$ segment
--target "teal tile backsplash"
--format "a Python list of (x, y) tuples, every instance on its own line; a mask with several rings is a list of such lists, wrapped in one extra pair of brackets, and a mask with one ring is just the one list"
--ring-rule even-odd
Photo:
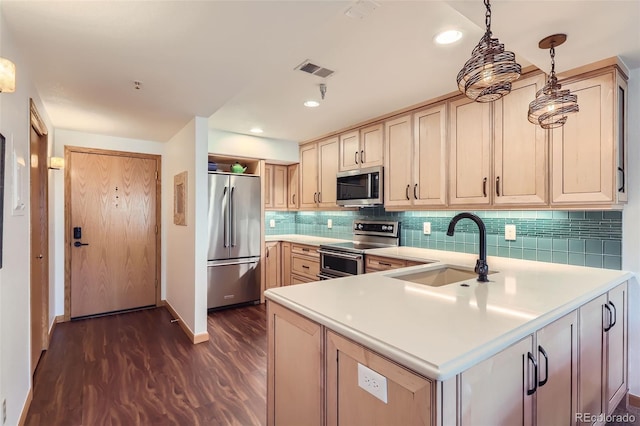
[[(622, 213), (618, 211), (479, 211), (475, 214), (482, 218), (487, 229), (487, 251), (489, 255), (546, 262), (614, 269), (621, 269)], [(477, 226), (467, 219), (457, 223), (455, 237), (445, 236), (450, 219), (459, 212), (449, 211), (386, 212), (383, 208), (362, 208), (358, 211), (294, 212), (279, 212), (267, 211), (265, 215), (265, 229), (267, 235), (289, 234), (300, 234), (347, 239), (352, 239), (352, 224), (354, 219), (363, 218), (378, 220), (396, 220), (401, 222), (401, 245), (433, 249), (472, 253), (477, 252), (478, 236)], [(516, 224), (517, 236), (516, 241), (504, 241), (504, 224)], [(423, 235), (423, 222), (431, 222), (432, 235)], [(329, 219), (333, 222), (331, 230), (326, 226)], [(273, 219), (275, 228), (269, 227)]]

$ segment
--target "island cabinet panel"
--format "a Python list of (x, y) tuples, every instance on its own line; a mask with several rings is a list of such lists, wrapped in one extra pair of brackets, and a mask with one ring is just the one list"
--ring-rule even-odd
[(460, 420), (457, 424), (471, 426), (484, 424), (513, 426), (518, 425), (532, 425), (532, 411), (533, 396), (527, 394), (527, 390), (535, 388), (534, 368), (527, 355), (532, 353), (533, 337), (529, 336), (490, 358), (459, 374), (458, 390), (460, 394)]
[(324, 365), (322, 329), (320, 325), (267, 300), (268, 332), (267, 419), (268, 425), (273, 426), (301, 425), (320, 426), (324, 424)]
[[(368, 349), (353, 342), (331, 331), (327, 331), (326, 346), (327, 378), (326, 382), (327, 408), (327, 425), (401, 425), (405, 426), (433, 424), (435, 416), (434, 402), (435, 398), (434, 382), (410, 371)], [(368, 372), (359, 373), (359, 365), (372, 370), (386, 380), (386, 403), (359, 386), (359, 374), (361, 374), (364, 381), (369, 382), (365, 377)]]
[(477, 103), (465, 97), (450, 103), (450, 154), (449, 205), (489, 205), (491, 201), (490, 173), (492, 151), (491, 142), (491, 103)]

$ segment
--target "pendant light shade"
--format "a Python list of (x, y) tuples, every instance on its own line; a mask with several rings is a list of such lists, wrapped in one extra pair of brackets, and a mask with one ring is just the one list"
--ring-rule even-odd
[(488, 102), (497, 100), (511, 91), (511, 83), (519, 78), (521, 74), (521, 66), (515, 62), (515, 53), (504, 50), (504, 45), (496, 38), (492, 38), (491, 27), (491, 10), (489, 0), (484, 0), (486, 11), (485, 15), (486, 31), (475, 48), (473, 49), (471, 57), (457, 75), (457, 82), (459, 90), (471, 99), (477, 102)]
[(15, 64), (9, 60), (4, 58), (0, 58), (0, 92), (8, 93), (15, 92)]
[(550, 48), (551, 64), (551, 72), (544, 87), (536, 93), (536, 99), (529, 104), (528, 119), (531, 123), (538, 125), (545, 129), (550, 129), (563, 126), (567, 120), (567, 114), (578, 112), (577, 95), (571, 94), (569, 90), (561, 90), (561, 86), (558, 82), (555, 72), (555, 47), (563, 44), (566, 40), (566, 34), (555, 34), (544, 39), (539, 42), (539, 47), (543, 49)]

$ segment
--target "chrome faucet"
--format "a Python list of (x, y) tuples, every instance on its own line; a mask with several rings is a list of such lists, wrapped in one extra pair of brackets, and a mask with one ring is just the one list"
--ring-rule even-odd
[(447, 232), (447, 236), (453, 236), (455, 227), (458, 221), (465, 218), (470, 219), (476, 223), (479, 229), (480, 236), (479, 239), (479, 258), (476, 263), (474, 271), (479, 274), (477, 281), (482, 282), (488, 282), (487, 274), (489, 270), (486, 258), (486, 228), (482, 220), (476, 215), (466, 212), (458, 214), (452, 218), (449, 224)]

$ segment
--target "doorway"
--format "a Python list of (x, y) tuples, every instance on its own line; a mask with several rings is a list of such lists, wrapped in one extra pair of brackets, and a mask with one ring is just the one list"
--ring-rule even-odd
[(160, 208), (159, 182), (160, 156), (155, 155), (72, 147), (66, 147), (65, 200), (66, 238), (65, 318), (78, 318), (105, 314), (157, 305), (159, 300)]
[(31, 255), (30, 268), (31, 273), (30, 282), (31, 353), (31, 374), (33, 375), (40, 359), (42, 352), (48, 348), (49, 304), (49, 256), (48, 245), (49, 241), (48, 218), (48, 133), (46, 127), (41, 119), (33, 100), (30, 100), (30, 157), (31, 161), (30, 174), (30, 251)]

